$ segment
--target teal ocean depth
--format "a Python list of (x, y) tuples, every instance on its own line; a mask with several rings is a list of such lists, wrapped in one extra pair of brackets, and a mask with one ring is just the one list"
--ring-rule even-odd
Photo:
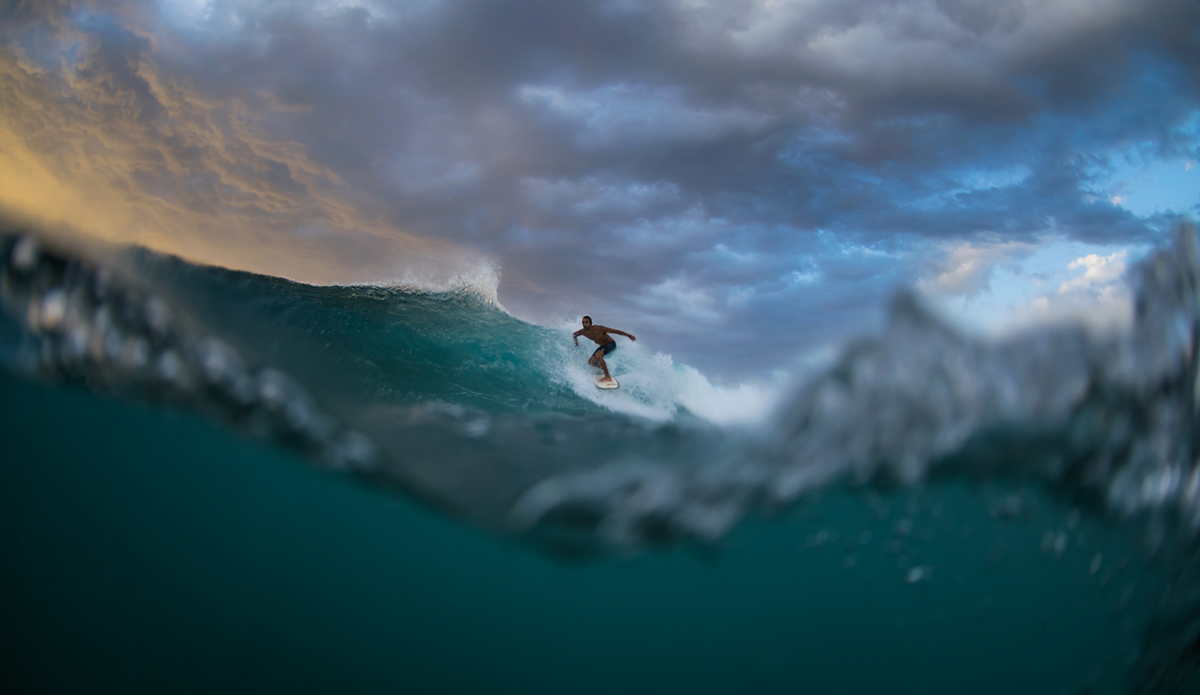
[[(1117, 686), (1139, 626), (1127, 592), (1153, 583), (1141, 574), (1138, 547), (1119, 532), (1085, 519), (1062, 556), (1039, 549), (1045, 529), (1067, 529), (1069, 510), (1041, 499), (1027, 518), (998, 522), (987, 511), (1008, 490), (946, 483), (878, 498), (874, 503), (896, 508), (885, 520), (859, 495), (835, 492), (775, 519), (755, 519), (716, 547), (569, 563), (453, 521), (397, 496), (315, 468), (268, 446), (241, 439), (198, 417), (2, 377), (0, 381), (0, 575), (1, 665), (11, 692), (738, 693), (1080, 693), (1090, 682)], [(931, 534), (920, 550), (933, 567), (929, 580), (910, 584), (888, 547), (909, 505), (917, 506), (912, 534)], [(1099, 552), (1107, 563), (1133, 562), (1104, 586), (1089, 565)]]

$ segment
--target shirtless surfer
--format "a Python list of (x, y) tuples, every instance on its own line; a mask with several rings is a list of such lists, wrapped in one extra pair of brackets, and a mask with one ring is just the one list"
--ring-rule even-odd
[(613, 333), (627, 337), (632, 341), (636, 341), (635, 336), (620, 330), (603, 326), (593, 325), (591, 316), (583, 316), (582, 321), (583, 328), (573, 333), (573, 338), (576, 346), (579, 346), (578, 339), (581, 335), (591, 340), (599, 345), (587, 363), (602, 370), (604, 374), (604, 381), (613, 381), (603, 357), (616, 348), (616, 342), (608, 333)]

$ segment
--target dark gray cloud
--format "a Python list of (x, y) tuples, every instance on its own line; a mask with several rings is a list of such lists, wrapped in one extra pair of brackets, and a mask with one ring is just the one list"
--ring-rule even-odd
[[(638, 333), (648, 344), (677, 358), (729, 376), (786, 364), (798, 352), (871, 325), (894, 287), (941, 276), (975, 292), (984, 286), (993, 265), (1050, 235), (1103, 244), (1155, 241), (1171, 216), (1139, 217), (1112, 202), (1102, 188), (1132, 148), (1159, 159), (1196, 157), (1200, 105), (1200, 10), (1188, 0), (1029, 3), (985, 0), (805, 0), (804, 2), (555, 2), (550, 0), (394, 2), (162, 0), (160, 2), (20, 3), (1, 14), (11, 94), (40, 94), (58, 110), (105, 114), (24, 127), (39, 97), (3, 111), (8, 131), (73, 189), (105, 176), (126, 188), (131, 201), (163, 201), (200, 219), (242, 221), (231, 226), (237, 251), (214, 255), (185, 225), (172, 243), (189, 256), (235, 265), (253, 246), (286, 256), (300, 238), (310, 251), (294, 275), (328, 281), (354, 262), (384, 274), (380, 253), (416, 253), (412, 238), (448, 243), (496, 258), (502, 268), (500, 299), (518, 314), (544, 323), (584, 313)], [(80, 146), (64, 165), (61, 148), (39, 143), (75, 136), (127, 143), (100, 155)], [(985, 263), (972, 276), (947, 275), (938, 263), (957, 257)], [(956, 255), (947, 244), (988, 244), (988, 250)], [(317, 279), (313, 270), (325, 256), (334, 270)]]

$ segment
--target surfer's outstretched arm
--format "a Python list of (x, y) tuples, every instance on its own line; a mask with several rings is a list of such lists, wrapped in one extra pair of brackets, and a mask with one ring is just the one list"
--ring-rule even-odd
[(627, 337), (632, 341), (637, 341), (634, 335), (625, 332), (618, 329), (610, 328), (609, 327), (597, 326), (606, 333), (613, 333)]

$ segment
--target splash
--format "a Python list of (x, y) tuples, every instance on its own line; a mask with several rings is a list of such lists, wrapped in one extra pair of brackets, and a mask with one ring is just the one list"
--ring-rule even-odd
[(532, 531), (559, 518), (578, 519), (564, 510), (587, 506), (598, 543), (621, 546), (671, 538), (718, 539), (747, 509), (785, 506), (809, 493), (839, 482), (912, 485), (932, 475), (1028, 475), (1094, 499), (1117, 515), (1153, 514), (1192, 536), (1200, 527), (1200, 480), (1194, 443), (1195, 418), (1199, 405), (1195, 348), (1200, 328), (1200, 261), (1193, 229), (1180, 229), (1174, 248), (1160, 251), (1134, 268), (1136, 316), (1128, 333), (1097, 336), (1079, 325), (1046, 326), (999, 342), (963, 335), (922, 306), (915, 294), (901, 294), (893, 304), (885, 335), (851, 346), (832, 369), (802, 386), (776, 413), (767, 435), (737, 457), (714, 461), (699, 471), (615, 461), (601, 469), (560, 475), (536, 486), (514, 507), (518, 527)]

